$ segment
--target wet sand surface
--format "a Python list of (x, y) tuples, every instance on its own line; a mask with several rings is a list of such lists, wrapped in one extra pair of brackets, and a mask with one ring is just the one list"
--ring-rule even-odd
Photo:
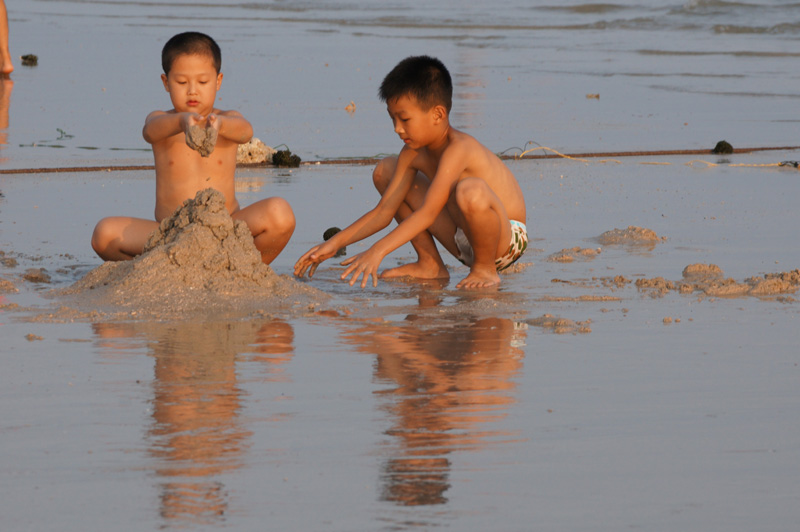
[[(249, 168), (237, 171), (240, 203), (278, 194), (316, 216), (300, 216), (295, 236), (271, 269), (290, 292), (260, 295), (262, 305), (225, 297), (181, 316), (149, 306), (142, 314), (123, 301), (93, 308), (92, 290), (79, 283), (102, 269), (87, 243), (97, 218), (116, 212), (148, 216), (153, 184), (150, 172), (84, 173), (4, 177), (0, 206), (2, 359), (3, 516), (16, 529), (100, 529), (113, 520), (117, 529), (259, 527), (266, 519), (273, 530), (486, 529), (529, 530), (533, 521), (546, 530), (692, 529), (785, 530), (796, 520), (797, 396), (799, 331), (796, 283), (771, 293), (714, 294), (646, 286), (658, 278), (675, 286), (696, 275), (745, 282), (749, 278), (794, 271), (800, 266), (794, 198), (800, 190), (797, 169), (761, 165), (800, 156), (790, 152), (705, 158), (713, 167), (684, 158), (628, 159), (612, 164), (565, 160), (509, 161), (529, 201), (530, 248), (495, 291), (474, 294), (453, 288), (467, 269), (447, 256), (452, 278), (448, 283), (383, 282), (365, 291), (338, 281), (342, 268), (329, 260), (311, 281), (290, 278), (292, 263), (331, 226), (342, 226), (376, 201), (367, 166), (311, 165), (297, 169)], [(388, 268), (414, 256), (406, 245), (383, 261)], [(562, 251), (573, 251), (574, 261), (551, 260)], [(372, 240), (348, 247), (348, 256), (365, 248)]]
[[(291, 278), (292, 264), (331, 227), (343, 227), (376, 203), (369, 166), (313, 164), (294, 169), (239, 168), (237, 196), (242, 205), (275, 195), (288, 199), (297, 214), (298, 227), (287, 248), (267, 270), (253, 265), (234, 228), (217, 216), (187, 233), (203, 246), (157, 246), (137, 265), (102, 265), (89, 246), (93, 226), (104, 215), (153, 216), (154, 180), (151, 151), (140, 135), (146, 114), (169, 105), (160, 77), (159, 53), (168, 36), (187, 29), (209, 32), (223, 46), (223, 83), (217, 107), (242, 111), (264, 144), (300, 155), (305, 162), (374, 157), (401, 148), (376, 92), (382, 78), (403, 56), (425, 53), (440, 56), (454, 76), (453, 123), (498, 153), (567, 153), (697, 149), (708, 151), (724, 138), (736, 148), (796, 146), (798, 9), (794, 0), (580, 3), (472, 2), (186, 2), (8, 0), (12, 56), (35, 53), (38, 66), (16, 68), (10, 80), (0, 80), (0, 524), (4, 530), (355, 530), (562, 531), (792, 531), (800, 519), (797, 467), (800, 451), (797, 203), (800, 172), (779, 162), (800, 160), (798, 149), (733, 154), (507, 162), (522, 184), (528, 207), (529, 250), (496, 290), (478, 293), (454, 289), (468, 270), (448, 256), (449, 283), (383, 282), (364, 291), (337, 280), (343, 269), (332, 259), (310, 281)], [(129, 166), (126, 171), (6, 173), (15, 169)], [(383, 269), (411, 260), (414, 252), (406, 245), (385, 259)], [(272, 153), (263, 145), (242, 148), (258, 159)], [(374, 239), (347, 247), (347, 257), (364, 250)]]

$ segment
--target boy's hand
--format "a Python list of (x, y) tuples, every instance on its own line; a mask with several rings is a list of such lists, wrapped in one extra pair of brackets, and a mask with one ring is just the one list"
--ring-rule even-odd
[(188, 132), (192, 126), (205, 126), (206, 120), (203, 116), (197, 113), (191, 112), (180, 113), (181, 127), (184, 132)]
[(371, 248), (366, 251), (345, 260), (341, 264), (348, 267), (340, 278), (345, 281), (349, 275), (353, 275), (349, 282), (350, 286), (354, 285), (363, 274), (360, 287), (365, 288), (369, 277), (371, 276), (373, 281), (373, 287), (377, 287), (378, 273), (378, 268), (383, 257), (376, 251)]
[(297, 261), (294, 267), (294, 275), (302, 278), (308, 270), (308, 277), (312, 278), (318, 266), (325, 260), (335, 255), (336, 251), (328, 242), (314, 246)]
[(216, 114), (212, 113), (207, 116), (206, 122), (206, 128), (212, 128), (219, 131), (220, 127), (220, 117)]

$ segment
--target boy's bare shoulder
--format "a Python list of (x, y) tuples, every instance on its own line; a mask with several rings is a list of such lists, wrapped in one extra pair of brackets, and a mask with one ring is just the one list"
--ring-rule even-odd
[(152, 111), (147, 115), (148, 117), (169, 114), (176, 114), (176, 110), (174, 109), (170, 109), (168, 110), (154, 110)]
[(476, 151), (485, 152), (490, 152), (490, 150), (473, 136), (459, 130), (452, 129), (448, 149), (460, 151), (464, 150), (470, 153), (475, 153)]
[(217, 115), (222, 116), (235, 117), (239, 117), (243, 118), (243, 117), (242, 113), (236, 110), (225, 110), (217, 109), (215, 108), (212, 112)]

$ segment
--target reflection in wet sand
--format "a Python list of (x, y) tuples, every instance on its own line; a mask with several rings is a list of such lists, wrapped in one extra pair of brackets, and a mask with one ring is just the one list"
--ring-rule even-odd
[(505, 417), (514, 400), (515, 377), (522, 365), (523, 349), (527, 333), (524, 325), (503, 318), (487, 318), (432, 328), (429, 320), (421, 321), (409, 316), (404, 324), (375, 323), (349, 334), (348, 341), (358, 346), (360, 351), (377, 354), (376, 378), (397, 385), (380, 393), (384, 394), (383, 409), (391, 416), (393, 427), (386, 432), (394, 441), (392, 455), (383, 466), (383, 499), (407, 506), (445, 504), (447, 500), (445, 493), (450, 487), (451, 454), (513, 441), (515, 435), (508, 431), (494, 430), (488, 425)]
[(267, 322), (173, 323), (126, 323), (95, 324), (95, 331), (101, 341), (138, 336), (145, 336), (155, 361), (154, 397), (152, 410), (153, 424), (150, 430), (150, 453), (156, 460), (155, 471), (159, 481), (162, 518), (173, 524), (184, 522), (206, 524), (222, 523), (229, 507), (229, 495), (226, 490), (223, 474), (241, 467), (251, 435), (240, 418), (243, 392), (237, 382), (236, 363), (242, 353), (252, 353), (250, 361), (262, 361), (268, 365), (267, 372), (277, 378), (285, 378), (280, 368), (293, 357), (294, 331), (290, 324), (276, 320)]
[[(2, 77), (0, 80), (0, 151), (8, 144), (9, 112), (11, 94), (15, 83), (7, 77)], [(0, 163), (8, 161), (8, 157), (0, 157)]]

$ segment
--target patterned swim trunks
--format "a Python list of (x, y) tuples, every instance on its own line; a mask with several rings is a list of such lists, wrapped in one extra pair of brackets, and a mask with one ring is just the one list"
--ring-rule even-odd
[[(511, 228), (511, 241), (508, 249), (505, 254), (495, 261), (495, 267), (498, 272), (504, 270), (510, 266), (520, 258), (527, 248), (528, 240), (526, 225), (524, 223), (514, 220), (510, 220)], [(460, 253), (457, 259), (467, 266), (471, 266), (474, 261), (474, 255), (473, 250), (465, 234), (461, 228), (457, 228), (455, 235), (455, 241)]]

